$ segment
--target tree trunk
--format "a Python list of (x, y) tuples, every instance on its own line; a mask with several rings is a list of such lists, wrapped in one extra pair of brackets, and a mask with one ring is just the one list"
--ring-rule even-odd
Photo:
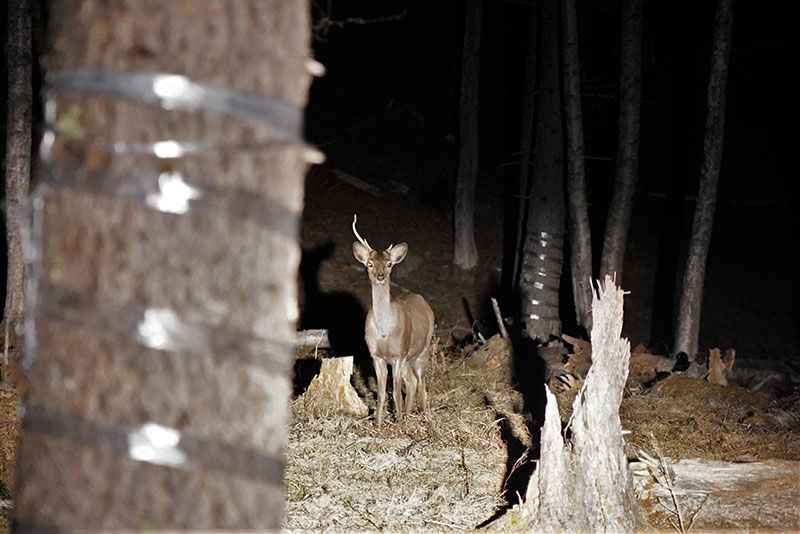
[(532, 188), (521, 272), (520, 290), (523, 300), (523, 323), (528, 336), (533, 339), (544, 340), (561, 333), (561, 324), (558, 312), (560, 279), (563, 260), (564, 202), (562, 162), (563, 149), (559, 75), (558, 8), (555, 0), (544, 0), (542, 5), (540, 70), (539, 74), (540, 84), (536, 104), (538, 119), (536, 125)]
[(7, 280), (2, 333), (8, 332), (15, 334), (23, 316), (24, 306), (25, 271), (22, 250), (22, 239), (21, 230), (24, 223), (24, 205), (28, 197), (30, 177), (32, 94), (32, 55), (31, 6), (29, 0), (13, 0), (8, 3), (8, 36), (7, 49), (8, 83), (9, 90), (8, 99), (6, 165), (6, 229), (7, 251)]
[(643, 15), (642, 8), (643, 0), (623, 0), (620, 77), (620, 101), (619, 134), (614, 190), (608, 212), (601, 265), (601, 277), (614, 276), (618, 284), (622, 284), (622, 273), (632, 207), (633, 196), (638, 175), (638, 167), (640, 135), (642, 36)]
[(478, 100), (482, 9), (481, 0), (466, 0), (462, 63), (460, 105), (460, 149), (454, 207), (454, 264), (464, 270), (470, 270), (476, 266), (478, 258), (474, 232), (475, 196), (478, 168)]
[(586, 192), (584, 143), (580, 85), (579, 41), (577, 19), (576, 0), (566, 0), (563, 5), (563, 14), (564, 96), (566, 115), (567, 143), (567, 179), (569, 226), (572, 283), (577, 322), (587, 330), (591, 332), (592, 322), (591, 308), (592, 296), (592, 262), (591, 235)]
[(527, 218), (528, 197), (530, 193), (531, 160), (534, 125), (536, 93), (537, 69), (538, 7), (532, 3), (528, 8), (528, 43), (526, 54), (522, 104), (521, 127), (520, 164), (519, 175), (517, 225), (515, 239), (514, 256), (511, 280), (511, 287), (516, 287), (519, 282), (519, 274), (525, 233), (524, 231)]
[(51, 3), (52, 45), (46, 64), (49, 86), (48, 118), (54, 125), (42, 144), (42, 182), (33, 201), (32, 302), (27, 318), (29, 381), (21, 453), (16, 522), (35, 529), (278, 529), (284, 506), (283, 473), (290, 358), (297, 307), (295, 278), (299, 261), (298, 222), (303, 203), (304, 149), (299, 137), (308, 87), (309, 19), (304, 0), (272, 2), (117, 0), (56, 0)]
[(685, 352), (692, 361), (698, 352), (700, 319), (705, 271), (712, 229), (723, 148), (725, 117), (726, 87), (731, 43), (732, 15), (732, 0), (718, 0), (715, 22), (715, 29), (708, 89), (706, 129), (704, 143), (704, 157), (688, 255), (677, 312), (674, 353)]

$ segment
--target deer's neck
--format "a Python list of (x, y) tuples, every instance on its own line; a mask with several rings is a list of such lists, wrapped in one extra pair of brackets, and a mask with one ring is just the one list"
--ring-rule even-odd
[(380, 335), (386, 337), (395, 324), (395, 313), (390, 296), (390, 286), (388, 282), (382, 285), (372, 284), (372, 305), (373, 319)]

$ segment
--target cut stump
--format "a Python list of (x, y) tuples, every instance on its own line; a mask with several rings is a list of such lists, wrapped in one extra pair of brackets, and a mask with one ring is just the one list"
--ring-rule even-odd
[(318, 416), (325, 416), (336, 413), (350, 415), (358, 417), (364, 417), (368, 415), (368, 408), (351, 384), (350, 380), (353, 370), (353, 356), (348, 356), (323, 360), (319, 374), (312, 380), (308, 388), (302, 397), (306, 411)]

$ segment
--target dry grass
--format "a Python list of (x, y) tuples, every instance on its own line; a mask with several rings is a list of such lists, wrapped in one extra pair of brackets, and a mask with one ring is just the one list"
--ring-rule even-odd
[[(389, 414), (380, 433), (371, 419), (354, 419), (339, 414), (317, 419), (304, 411), (302, 401), (292, 401), (286, 477), (287, 511), (284, 527), (291, 531), (432, 531), (473, 530), (506, 504), (501, 489), (515, 458), (507, 458), (512, 440), (517, 450), (531, 444), (519, 394), (509, 386), (510, 346), (498, 337), (458, 353), (437, 350), (429, 370), (429, 394), (431, 409), (428, 414), (415, 413), (397, 424)], [(676, 374), (647, 391), (628, 395), (622, 400), (621, 415), (631, 458), (639, 449), (673, 458), (700, 458), (739, 462), (772, 459), (800, 460), (800, 393), (777, 401), (735, 386), (725, 388)], [(19, 424), (16, 411), (19, 396), (14, 388), (0, 388), (0, 499), (9, 500), (13, 482)], [(0, 516), (0, 532), (8, 527), (7, 507)], [(367, 401), (374, 410), (374, 398), (367, 396)]]
[(737, 386), (723, 387), (714, 385), (702, 380), (674, 374), (644, 395), (634, 395), (623, 399), (620, 412), (623, 428), (633, 431), (626, 438), (631, 457), (639, 448), (655, 455), (652, 445), (655, 440), (664, 456), (675, 458), (695, 458), (739, 462), (773, 459), (800, 460), (800, 428), (790, 420), (790, 424), (782, 424), (779, 414), (797, 410), (800, 405), (781, 408), (777, 402)]
[(421, 531), (472, 530), (505, 504), (501, 492), (506, 469), (507, 447), (501, 435), (501, 420), (505, 417), (519, 425), (521, 417), (511, 412), (519, 405), (518, 395), (500, 378), (503, 374), (483, 366), (471, 366), (438, 350), (428, 377), (431, 412), (426, 415), (415, 413), (400, 423), (392, 423), (392, 417), (380, 432), (371, 419), (356, 420), (337, 415), (326, 419), (313, 418), (303, 412), (302, 401), (292, 403), (286, 479), (287, 509), (285, 528), (296, 531), (305, 530), (347, 531), (362, 530)]

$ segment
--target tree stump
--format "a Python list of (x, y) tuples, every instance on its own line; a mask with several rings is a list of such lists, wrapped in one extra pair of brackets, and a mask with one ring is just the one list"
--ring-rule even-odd
[(634, 531), (639, 509), (635, 497), (624, 448), (619, 412), (630, 359), (629, 341), (620, 338), (623, 315), (623, 291), (607, 276), (594, 296), (592, 306), (594, 321), (591, 337), (593, 352), (593, 362), (582, 388), (573, 403), (573, 414), (569, 427), (573, 435), (565, 443), (555, 398), (546, 385), (547, 406), (541, 441), (541, 457), (529, 483), (524, 504), (515, 507), (506, 517), (506, 526), (512, 530), (557, 531)]

